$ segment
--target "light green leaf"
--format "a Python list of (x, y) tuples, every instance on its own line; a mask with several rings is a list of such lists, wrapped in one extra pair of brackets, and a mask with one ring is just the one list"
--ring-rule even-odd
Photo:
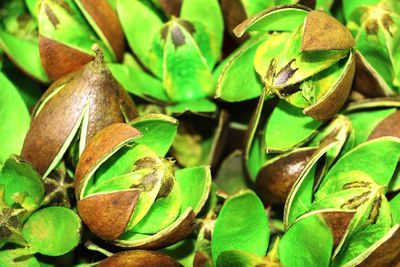
[(200, 166), (196, 167), (186, 168), (176, 171), (176, 179), (181, 189), (182, 198), (182, 202), (181, 211), (184, 211), (190, 207), (192, 208), (196, 215), (198, 214), (207, 201), (211, 188), (211, 172), (209, 166)]
[[(156, 35), (161, 29), (163, 23), (159, 17), (150, 9), (140, 1), (136, 0), (133, 1), (117, 0), (117, 11), (124, 32), (130, 47), (144, 65), (148, 66), (149, 62), (148, 59), (148, 55), (154, 39)], [(147, 27), (142, 27), (144, 22)]]
[(22, 148), (24, 138), (29, 128), (30, 118), (28, 110), (13, 84), (10, 82), (4, 74), (0, 72), (0, 83), (3, 87), (0, 91), (0, 118), (1, 122), (0, 135), (0, 143), (2, 144), (0, 150), (0, 166), (12, 154), (19, 154)]
[[(240, 48), (239, 48), (225, 65), (219, 77), (216, 92), (216, 98), (220, 98), (226, 101), (233, 102), (243, 101), (254, 98), (260, 95), (263, 85), (261, 80), (255, 71), (252, 63), (259, 45), (265, 41), (267, 37), (254, 41), (255, 40), (250, 40)], [(242, 89), (246, 87), (246, 91)]]
[(136, 128), (142, 133), (142, 137), (136, 141), (136, 143), (145, 145), (151, 149), (160, 157), (164, 157), (170, 148), (174, 140), (177, 133), (178, 121), (172, 117), (160, 114), (149, 114), (133, 120), (135, 121), (130, 121), (130, 125)]
[(143, 71), (131, 66), (124, 64), (112, 63), (107, 64), (113, 76), (121, 85), (125, 90), (132, 94), (145, 99), (156, 100), (164, 102), (168, 102), (169, 98), (166, 93), (163, 86), (162, 82)]
[(37, 39), (34, 41), (26, 40), (17, 37), (0, 29), (0, 46), (19, 68), (21, 68), (24, 72), (38, 80), (45, 83), (50, 82), (45, 72), (41, 62), (39, 51), (39, 47)]
[(292, 225), (283, 236), (279, 244), (279, 258), (282, 264), (287, 267), (296, 267), (301, 266), (314, 267), (328, 267), (330, 263), (331, 252), (333, 247), (333, 237), (330, 229), (319, 214), (308, 216), (303, 218)]
[(167, 93), (173, 101), (184, 101), (202, 98), (210, 95), (214, 93), (214, 88), (213, 79), (207, 63), (193, 37), (184, 26), (180, 24), (177, 20), (173, 19), (169, 23), (168, 31), (166, 37), (163, 56), (164, 63), (163, 67), (163, 83)]
[(300, 146), (312, 138), (317, 133), (317, 129), (321, 126), (322, 123), (302, 113), (302, 110), (289, 104), (285, 100), (280, 100), (274, 109), (266, 125), (265, 135), (266, 151), (285, 151)]
[(67, 208), (54, 206), (55, 207), (48, 207), (40, 210), (31, 215), (23, 226), (22, 232), (25, 239), (41, 254), (51, 256), (58, 256), (63, 255), (75, 248), (80, 241), (81, 229), (81, 221), (78, 215), (73, 211)]
[(4, 201), (8, 206), (12, 206), (17, 203), (21, 205), (30, 212), (40, 207), (42, 201), (44, 196), (44, 187), (40, 176), (31, 165), (12, 155), (5, 163), (0, 174), (0, 184), (4, 185)]
[(212, 239), (212, 257), (215, 264), (223, 251), (236, 250), (253, 253), (257, 256), (264, 256), (267, 250), (269, 238), (269, 227), (266, 213), (263, 205), (259, 198), (252, 191), (246, 190), (233, 195), (227, 199), (220, 212), (217, 218)]
[(222, 48), (223, 32), (223, 27), (224, 29), (222, 12), (220, 8), (219, 4), (217, 0), (183, 0), (183, 1), (180, 13), (180, 18), (185, 19), (191, 21), (199, 22), (206, 26), (206, 27), (210, 33), (212, 38), (215, 38), (218, 52)]

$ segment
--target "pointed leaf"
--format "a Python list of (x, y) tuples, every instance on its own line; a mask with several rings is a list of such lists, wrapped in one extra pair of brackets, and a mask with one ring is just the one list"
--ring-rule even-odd
[(216, 263), (218, 258), (223, 251), (235, 250), (239, 250), (252, 253), (258, 256), (264, 256), (268, 247), (269, 233), (269, 229), (267, 215), (261, 202), (257, 196), (252, 191), (246, 190), (233, 195), (227, 199), (220, 212), (217, 219), (212, 239), (212, 255), (214, 263)]
[(2, 122), (0, 133), (0, 141), (2, 145), (0, 151), (0, 166), (12, 154), (19, 154), (21, 151), (24, 139), (29, 127), (30, 122), (30, 118), (28, 110), (25, 104), (21, 98), (17, 90), (4, 74), (0, 72), (0, 84), (2, 84), (2, 90), (0, 90), (0, 119)]
[(48, 207), (38, 211), (31, 215), (24, 225), (22, 231), (24, 236), (29, 243), (38, 250), (39, 253), (50, 256), (57, 256), (62, 255), (70, 251), (76, 247), (80, 241), (81, 223), (79, 216), (71, 210), (63, 207)]

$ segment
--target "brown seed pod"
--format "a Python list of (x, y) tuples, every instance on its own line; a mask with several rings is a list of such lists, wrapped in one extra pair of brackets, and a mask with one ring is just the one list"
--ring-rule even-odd
[(334, 85), (317, 103), (308, 107), (303, 110), (304, 114), (308, 115), (319, 121), (324, 121), (332, 118), (343, 106), (347, 100), (350, 93), (351, 88), (353, 81), (355, 70), (355, 58), (354, 53), (350, 53), (350, 58), (345, 71), (338, 81)]
[[(62, 76), (77, 70), (85, 64), (93, 59), (94, 55), (90, 49), (91, 43), (99, 43), (105, 50), (106, 60), (122, 60), (125, 44), (123, 32), (117, 16), (115, 12), (106, 0), (77, 0), (75, 1), (86, 20), (81, 17), (77, 8), (74, 4), (64, 0), (44, 0), (41, 4), (39, 15), (39, 51), (43, 67), (48, 77), (53, 81), (58, 79)], [(97, 34), (97, 37), (90, 28), (90, 25)]]
[(78, 134), (80, 127), (79, 150), (81, 153), (86, 143), (90, 141), (97, 132), (110, 124), (134, 119), (137, 115), (136, 108), (132, 100), (114, 79), (102, 60), (102, 53), (96, 45), (97, 56), (95, 60), (87, 64), (77, 71), (63, 77), (52, 85), (39, 101), (32, 115), (33, 119), (25, 140), (21, 155), (33, 165), (44, 176), (54, 168)]
[(400, 138), (400, 110), (397, 110), (397, 111), (390, 115), (386, 118), (380, 122), (378, 124), (373, 130), (370, 135), (369, 134), (368, 140), (370, 140), (385, 136), (391, 136)]
[[(187, 237), (194, 229), (196, 225), (195, 219), (196, 215), (204, 204), (211, 186), (211, 175), (209, 169), (206, 173), (203, 197), (198, 199), (201, 206), (195, 208), (183, 206), (180, 197), (176, 195), (183, 191), (175, 175), (171, 161), (159, 158), (152, 150), (143, 144), (139, 144), (133, 141), (141, 134), (128, 124), (116, 123), (105, 128), (98, 133), (85, 148), (76, 168), (76, 184), (75, 191), (78, 202), (78, 212), (84, 222), (93, 233), (105, 240), (122, 247), (150, 249), (164, 247), (175, 243)], [(168, 196), (177, 196), (176, 201), (168, 202), (168, 209), (165, 213), (176, 213), (175, 217), (166, 216), (170, 223), (156, 229), (152, 226), (158, 223), (162, 224), (165, 218), (156, 222), (148, 221), (148, 230), (144, 230), (140, 224), (150, 210), (153, 205), (157, 205), (158, 201), (168, 201)], [(125, 159), (118, 169), (113, 169), (111, 174), (104, 174), (105, 169), (122, 155), (122, 150), (131, 156)], [(192, 178), (189, 174), (187, 177)]]
[(276, 158), (269, 162), (261, 168), (257, 176), (255, 187), (261, 199), (266, 203), (283, 205), (292, 187), (309, 160), (310, 160), (317, 148), (300, 148)]
[(320, 11), (311, 11), (305, 20), (301, 51), (318, 51), (334, 50), (349, 49), (355, 46), (355, 42), (349, 30), (337, 20), (325, 13)]
[(117, 267), (121, 266), (130, 267), (145, 267), (150, 266), (155, 267), (159, 266), (160, 267), (177, 267), (182, 266), (181, 264), (171, 257), (157, 251), (134, 250), (132, 251), (127, 251), (118, 253), (113, 255), (99, 263), (98, 267)]

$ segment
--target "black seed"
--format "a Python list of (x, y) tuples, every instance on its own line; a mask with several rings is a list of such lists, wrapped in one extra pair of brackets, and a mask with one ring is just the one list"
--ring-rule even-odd
[(286, 97), (291, 95), (299, 91), (301, 91), (300, 86), (300, 84), (293, 84), (295, 85), (290, 85), (280, 90), (279, 92), (282, 96)]
[(293, 59), (281, 70), (278, 73), (275, 77), (275, 85), (280, 85), (286, 83), (289, 78), (293, 76), (293, 74), (299, 69), (293, 69), (291, 66), (292, 63), (295, 62), (295, 59)]

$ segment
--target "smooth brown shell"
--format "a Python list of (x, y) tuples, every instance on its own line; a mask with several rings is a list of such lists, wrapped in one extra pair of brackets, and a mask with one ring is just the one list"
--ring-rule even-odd
[(370, 98), (382, 97), (390, 95), (390, 90), (387, 86), (383, 80), (379, 75), (370, 65), (362, 55), (358, 51), (355, 53), (356, 57), (356, 67), (354, 80), (353, 87), (354, 90), (360, 93), (364, 96)]
[(128, 242), (124, 242), (124, 240), (115, 240), (113, 243), (118, 246), (129, 248), (150, 249), (163, 248), (176, 243), (188, 237), (194, 230), (196, 226), (195, 218), (196, 218), (195, 214), (192, 209), (188, 212), (185, 212), (184, 218), (177, 223), (174, 227), (170, 228), (166, 231), (157, 233), (157, 237), (152, 239), (145, 242), (138, 242), (135, 244), (129, 244)]
[(124, 232), (130, 220), (132, 214), (136, 206), (140, 192), (136, 190), (128, 190), (126, 191), (122, 191), (110, 193), (105, 193), (93, 195), (78, 201), (77, 205), (78, 213), (83, 221), (94, 234), (105, 240), (115, 240)]
[(349, 225), (355, 214), (356, 213), (354, 211), (350, 212), (331, 211), (333, 212), (323, 212), (322, 214), (325, 220), (325, 221), (331, 229), (334, 239), (334, 248), (336, 248), (337, 247), (344, 236)]
[(291, 152), (283, 156), (262, 167), (258, 173), (255, 185), (256, 190), (263, 202), (273, 204), (284, 205), (291, 189), (306, 165), (312, 157), (316, 149), (314, 148), (307, 148)]
[(87, 175), (91, 171), (98, 166), (102, 159), (106, 157), (112, 153), (117, 148), (121, 145), (134, 138), (140, 135), (139, 131), (133, 127), (127, 124), (121, 123), (117, 123), (109, 126), (98, 132), (92, 140), (87, 145), (81, 156), (76, 168), (75, 174), (76, 180), (76, 193), (78, 200), (80, 193), (81, 189), (81, 184), (83, 180)]
[(48, 38), (42, 35), (39, 35), (39, 50), (42, 64), (45, 71), (47, 75), (51, 81), (55, 81), (65, 75), (72, 72), (77, 70), (90, 61), (94, 58), (93, 56), (79, 51), (70, 47)]
[(313, 10), (308, 15), (305, 20), (303, 36), (301, 50), (304, 51), (329, 50), (334, 50), (349, 49), (354, 47), (355, 41), (350, 32), (347, 28), (334, 18), (325, 13), (321, 11), (317, 11)]
[(182, 0), (160, 0), (160, 5), (161, 7), (167, 15), (172, 16), (179, 17), (181, 7), (182, 3)]
[[(43, 175), (59, 152), (81, 117), (86, 106), (88, 106), (88, 121), (86, 143), (90, 142), (91, 138), (100, 130), (111, 124), (133, 119), (137, 116), (136, 108), (132, 100), (126, 94), (114, 79), (109, 71), (103, 65), (99, 66), (94, 62), (90, 62), (82, 68), (62, 79), (65, 85), (61, 90), (46, 103), (40, 112), (32, 121), (24, 143), (21, 155), (33, 165)], [(53, 91), (56, 86), (52, 86), (49, 90)]]
[(400, 138), (400, 110), (397, 110), (397, 111), (390, 115), (380, 122), (377, 125), (373, 130), (369, 136), (368, 139), (369, 140), (375, 139), (380, 137), (389, 136), (396, 137)]
[(118, 267), (122, 266), (127, 267), (176, 267), (182, 266), (181, 264), (171, 257), (160, 252), (156, 251), (136, 250), (128, 251), (118, 253), (113, 255), (99, 263), (98, 267)]
[(334, 88), (333, 88), (315, 104), (311, 106), (304, 109), (303, 113), (312, 117), (317, 120), (321, 121), (325, 121), (335, 116), (343, 106), (347, 100), (350, 93), (355, 71), (355, 59), (354, 55), (349, 55), (353, 57), (352, 58), (349, 67), (344, 75)]
[(115, 54), (118, 61), (121, 61), (124, 53), (125, 47), (124, 35), (117, 15), (115, 12), (106, 0), (79, 0), (98, 26), (110, 44)]

